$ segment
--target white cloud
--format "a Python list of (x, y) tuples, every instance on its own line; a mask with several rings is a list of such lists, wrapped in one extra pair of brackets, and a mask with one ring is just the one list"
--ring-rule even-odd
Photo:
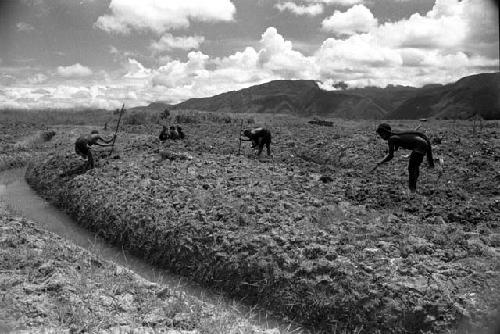
[(386, 23), (378, 28), (373, 34), (383, 43), (394, 47), (430, 49), (435, 48), (452, 48), (461, 44), (465, 39), (467, 32), (467, 24), (457, 16), (444, 16), (436, 18), (414, 14), (408, 20), (404, 20), (393, 23)]
[(109, 32), (129, 33), (131, 29), (140, 30), (150, 30), (160, 34), (170, 29), (185, 28), (189, 26), (191, 21), (232, 21), (235, 13), (235, 7), (230, 0), (213, 0), (209, 1), (203, 0), (178, 1), (174, 0), (142, 0), (140, 3), (135, 0), (111, 0), (109, 7), (111, 11), (111, 15), (100, 16), (95, 24), (99, 28)]
[(386, 23), (374, 31), (373, 35), (378, 39), (379, 43), (397, 48), (439, 49), (443, 52), (450, 52), (454, 53), (460, 51), (471, 54), (483, 54), (498, 59), (498, 47), (499, 35), (497, 10), (490, 1), (456, 0), (437, 0), (432, 10), (425, 15), (415, 14), (407, 19), (391, 23)]
[(310, 78), (317, 73), (317, 69), (314, 60), (293, 49), (291, 41), (286, 41), (277, 31), (275, 27), (271, 27), (266, 29), (260, 41), (262, 48), (259, 52), (259, 62), (263, 68), (270, 70), (283, 78), (291, 79), (294, 78)]
[(335, 11), (333, 15), (323, 20), (322, 24), (322, 28), (327, 31), (330, 31), (338, 35), (350, 35), (358, 33), (367, 33), (375, 27), (377, 26), (377, 20), (368, 8), (363, 5), (355, 5), (345, 12)]
[(157, 52), (168, 51), (174, 49), (182, 49), (187, 50), (194, 49), (198, 49), (201, 43), (206, 39), (202, 36), (175, 37), (171, 34), (167, 33), (162, 36), (159, 41), (155, 42), (151, 44), (150, 48)]
[(316, 16), (323, 13), (323, 5), (319, 4), (315, 4), (304, 6), (298, 5), (292, 2), (286, 2), (282, 3), (279, 3), (274, 6), (279, 9), (282, 12), (286, 10), (288, 10), (296, 15), (303, 15)]
[(193, 51), (188, 53), (188, 58), (187, 62), (183, 63), (178, 60), (171, 61), (165, 65), (159, 67), (152, 79), (153, 85), (159, 85), (170, 88), (178, 86), (183, 86), (192, 84), (192, 81), (204, 76), (206, 71), (205, 66), (209, 57), (198, 51), (196, 52)]
[(18, 31), (25, 32), (33, 31), (35, 29), (31, 24), (23, 22), (19, 22), (15, 24)]
[(303, 1), (311, 3), (311, 2), (316, 3), (322, 3), (332, 5), (351, 6), (353, 5), (360, 4), (364, 3), (364, 0), (303, 0)]
[(123, 78), (140, 79), (149, 78), (152, 72), (151, 69), (144, 67), (141, 63), (134, 59), (129, 58), (128, 60), (128, 64), (126, 65), (127, 71)]
[(321, 72), (323, 76), (335, 75), (337, 73), (366, 73), (375, 68), (384, 68), (397, 67), (403, 64), (403, 60), (398, 51), (391, 48), (379, 45), (369, 35), (355, 35), (346, 40), (343, 40), (331, 38), (327, 39), (315, 55), (315, 59), (321, 66)]
[(32, 90), (31, 93), (34, 94), (42, 95), (46, 95), (50, 94), (50, 91), (46, 89), (40, 88), (38, 89)]
[(209, 96), (227, 91), (240, 89), (275, 79), (313, 79), (318, 77), (320, 71), (313, 58), (305, 56), (299, 52), (294, 50), (290, 41), (286, 41), (274, 28), (270, 27), (262, 34), (259, 51), (249, 47), (226, 57), (212, 59), (200, 52), (189, 52), (187, 61), (171, 60), (153, 73), (152, 80), (153, 87), (166, 90), (166, 96), (176, 99), (185, 99), (198, 96)]
[(92, 75), (92, 70), (86, 66), (82, 66), (79, 62), (75, 64), (70, 66), (61, 66), (57, 67), (57, 72), (60, 76), (68, 78), (73, 77), (86, 77)]
[[(428, 13), (416, 14), (402, 20), (378, 25), (369, 11), (365, 7), (364, 15), (356, 15), (353, 8), (336, 13), (353, 15), (349, 23), (346, 16), (337, 16), (337, 30), (316, 49), (306, 55), (298, 50), (296, 45), (272, 27), (266, 28), (258, 42), (251, 41), (241, 46), (238, 52), (220, 57), (213, 57), (196, 50), (189, 52), (186, 60), (176, 59), (174, 54), (162, 54), (159, 50), (190, 45), (195, 49), (197, 41), (189, 41), (189, 37), (174, 37), (168, 34), (154, 42), (157, 50), (155, 55), (160, 66), (152, 66), (150, 61), (141, 63), (142, 58), (111, 47), (110, 52), (118, 55), (116, 63), (122, 65), (122, 69), (107, 73), (95, 73), (92, 78), (82, 77), (69, 81), (52, 75), (49, 80), (37, 75), (43, 70), (28, 67), (22, 72), (1, 69), (0, 81), (4, 84), (0, 98), (0, 107), (11, 105), (30, 107), (51, 106), (55, 107), (74, 106), (117, 108), (124, 102), (130, 107), (160, 100), (175, 103), (193, 97), (210, 96), (231, 90), (236, 90), (276, 79), (319, 79), (328, 83), (344, 81), (351, 87), (362, 87), (367, 85), (384, 86), (388, 84), (396, 84), (418, 86), (430, 83), (448, 83), (465, 76), (490, 70), (498, 72), (498, 20), (493, 9), (485, 2), (472, 0), (437, 0), (435, 6)], [(36, 94), (34, 88), (44, 87), (46, 92)], [(136, 29), (138, 25), (127, 24), (127, 29)], [(62, 69), (66, 70), (82, 65), (76, 64)]]
[(0, 74), (0, 85), (3, 86), (8, 86), (12, 85), (16, 82), (16, 78), (14, 76), (6, 74)]
[(49, 79), (48, 78), (45, 74), (41, 73), (37, 73), (27, 79), (28, 83), (34, 85), (40, 84), (45, 82)]

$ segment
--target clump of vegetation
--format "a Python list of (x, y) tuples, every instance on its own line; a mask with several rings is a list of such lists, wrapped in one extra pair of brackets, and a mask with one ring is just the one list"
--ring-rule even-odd
[(56, 132), (52, 130), (48, 131), (43, 131), (40, 136), (43, 141), (49, 141), (55, 136)]
[[(176, 110), (176, 114), (174, 119), (176, 123), (208, 123), (206, 122), (224, 124), (238, 123), (241, 121), (242, 117), (237, 114), (228, 114), (224, 113), (208, 112), (192, 110)], [(252, 118), (248, 118), (244, 121), (249, 124), (254, 124), (255, 120)]]
[(146, 114), (147, 113), (139, 112), (133, 112), (125, 115), (124, 120), (124, 124), (129, 125), (143, 125), (147, 123), (148, 123), (148, 118)]
[(6, 109), (4, 110), (0, 110), (0, 123), (21, 123), (30, 124), (35, 127), (41, 124), (54, 125), (99, 125), (103, 124), (109, 120), (113, 113), (112, 111), (97, 109), (69, 110), (65, 109), (32, 109), (28, 110), (24, 109)]
[(162, 120), (167, 120), (170, 116), (170, 111), (169, 109), (165, 109), (162, 113), (161, 111), (160, 118)]
[(332, 121), (328, 121), (315, 118), (307, 123), (317, 125), (324, 126), (333, 127), (334, 123)]

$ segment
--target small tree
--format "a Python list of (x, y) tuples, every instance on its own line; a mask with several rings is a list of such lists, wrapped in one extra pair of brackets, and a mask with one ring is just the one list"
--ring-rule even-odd
[(333, 84), (334, 89), (335, 88), (338, 88), (342, 90), (346, 90), (348, 87), (348, 86), (344, 81), (340, 81)]

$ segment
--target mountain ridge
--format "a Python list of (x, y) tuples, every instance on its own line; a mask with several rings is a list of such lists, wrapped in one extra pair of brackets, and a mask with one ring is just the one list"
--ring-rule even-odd
[(311, 117), (318, 116), (328, 118), (361, 119), (418, 119), (425, 118), (448, 119), (469, 119), (473, 117), (480, 117), (486, 119), (500, 119), (500, 72), (476, 74), (462, 78), (453, 83), (445, 84), (429, 84), (419, 88), (414, 87), (389, 85), (385, 88), (369, 87), (329, 91), (320, 88), (315, 80), (276, 80), (235, 91), (230, 91), (209, 97), (193, 98), (174, 105), (158, 102), (154, 102), (147, 106), (131, 108), (137, 110), (162, 111), (167, 108), (172, 110), (179, 109), (186, 109), (225, 113), (283, 113), (301, 117)]

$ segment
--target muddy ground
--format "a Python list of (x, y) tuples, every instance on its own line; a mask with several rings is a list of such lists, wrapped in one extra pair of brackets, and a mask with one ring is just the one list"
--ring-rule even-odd
[[(219, 288), (250, 303), (256, 303), (325, 333), (340, 329), (371, 332), (472, 332), (493, 330), (499, 302), (500, 260), (500, 216), (499, 195), (500, 147), (498, 122), (485, 123), (483, 129), (474, 129), (466, 122), (428, 122), (421, 129), (434, 141), (434, 156), (444, 162), (432, 171), (422, 165), (417, 194), (407, 192), (407, 152), (400, 151), (392, 162), (371, 173), (370, 168), (385, 155), (384, 142), (375, 135), (375, 122), (335, 122), (333, 127), (316, 126), (299, 120), (283, 118), (266, 124), (273, 133), (273, 158), (257, 159), (247, 143), (243, 143), (242, 155), (237, 157), (239, 122), (220, 124), (206, 121), (182, 124), (187, 140), (161, 143), (157, 140), (159, 125), (129, 126), (119, 137), (117, 149), (110, 159), (102, 155), (95, 170), (83, 174), (77, 171), (83, 162), (75, 157), (71, 143), (58, 146), (29, 168), (28, 180), (39, 192), (70, 213), (81, 223), (109, 240), (142, 254), (151, 262), (168, 267), (199, 282)], [(392, 123), (395, 128), (415, 128), (416, 122)]]

